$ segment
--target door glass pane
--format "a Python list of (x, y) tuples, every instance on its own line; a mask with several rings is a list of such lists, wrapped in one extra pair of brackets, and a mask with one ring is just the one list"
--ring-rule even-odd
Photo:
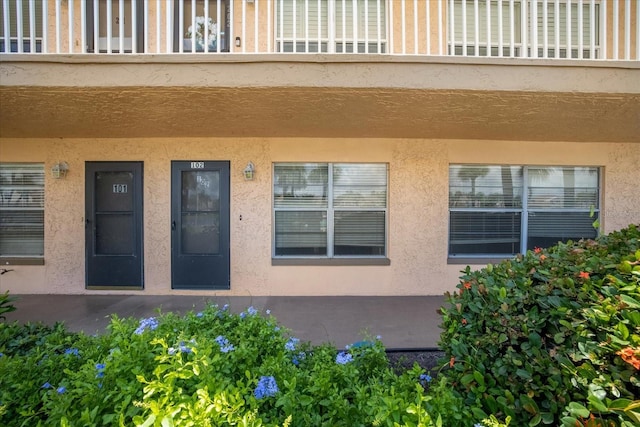
[(334, 239), (335, 243), (334, 250), (335, 255), (358, 255), (381, 256), (385, 255), (385, 212), (368, 212), (344, 211), (335, 213), (334, 222), (335, 220)]
[[(133, 51), (132, 46), (132, 7), (131, 0), (113, 0), (111, 4), (111, 22), (107, 22), (108, 16), (108, 2), (99, 2), (98, 11), (99, 39), (99, 49), (103, 51), (107, 49), (108, 45), (108, 36), (109, 38), (108, 28), (110, 25), (111, 35), (111, 49), (117, 52), (120, 48), (120, 24), (123, 19), (123, 42), (125, 51)], [(123, 15), (120, 14), (121, 6), (122, 2)]]
[(220, 176), (218, 171), (182, 171), (182, 212), (218, 212), (220, 207), (220, 196), (219, 192), (220, 182)]
[(181, 251), (185, 254), (218, 254), (220, 247), (220, 171), (182, 171), (182, 180)]
[(297, 211), (275, 211), (275, 255), (327, 255), (327, 223), (326, 212), (322, 211), (313, 212)]
[(108, 172), (96, 172), (95, 188), (96, 206), (96, 212), (133, 211), (133, 173), (126, 171), (110, 171)]
[(218, 212), (210, 212), (188, 213), (183, 212), (181, 219), (181, 237), (182, 235), (181, 249), (183, 254), (207, 254), (211, 255), (219, 253), (220, 245), (220, 216)]
[(95, 247), (96, 255), (133, 255), (135, 250), (135, 239), (133, 222), (135, 217), (131, 214), (96, 214), (96, 238)]

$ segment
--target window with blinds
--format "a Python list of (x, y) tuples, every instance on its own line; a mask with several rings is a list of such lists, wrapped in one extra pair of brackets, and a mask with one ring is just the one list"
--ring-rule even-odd
[(522, 56), (523, 41), (526, 41), (526, 56), (568, 58), (588, 58), (597, 56), (600, 43), (600, 4), (585, 1), (580, 8), (578, 3), (564, 0), (533, 1), (509, 0), (452, 0), (450, 4), (449, 12), (450, 30), (450, 52), (456, 55), (483, 56)]
[(449, 257), (490, 256), (507, 257), (537, 247), (547, 247), (562, 241), (596, 237), (597, 232), (592, 225), (599, 212), (599, 167), (538, 167), (498, 165), (451, 165), (449, 172)]
[(386, 48), (386, 0), (276, 0), (276, 41), (279, 52), (303, 52), (314, 53), (318, 52), (341, 53), (384, 53)]
[(387, 164), (278, 163), (274, 165), (274, 255), (296, 257), (384, 257), (386, 252), (387, 194)]
[(8, 16), (7, 22), (0, 18), (0, 52), (19, 52), (19, 43), (22, 47), (22, 52), (42, 52), (43, 24), (43, 1), (32, 2), (26, 1), (18, 2), (12, 1), (6, 2), (2, 1), (0, 4), (0, 17)]
[(44, 168), (42, 164), (20, 163), (0, 163), (0, 257), (31, 258), (42, 258), (44, 254)]

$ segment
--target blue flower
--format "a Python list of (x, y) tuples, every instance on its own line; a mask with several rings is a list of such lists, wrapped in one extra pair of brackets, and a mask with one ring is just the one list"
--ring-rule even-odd
[(168, 354), (171, 355), (175, 355), (175, 354), (177, 350), (175, 348), (171, 347), (169, 348), (168, 349)]
[(196, 317), (200, 318), (203, 317), (203, 313), (202, 312), (198, 312), (196, 315)]
[(235, 350), (235, 348), (225, 337), (220, 335), (215, 340), (218, 344), (222, 353), (227, 353), (231, 351)]
[(229, 308), (229, 304), (225, 304), (222, 309), (222, 311), (227, 311)]
[(102, 378), (104, 377), (104, 373), (103, 371), (99, 371), (96, 375), (96, 378)]
[(41, 388), (45, 389), (49, 389), (53, 387), (52, 386), (49, 382), (45, 382), (42, 386)]
[(484, 427), (484, 425), (480, 423), (476, 423), (475, 425), (474, 423), (474, 427)]
[(3, 357), (4, 355), (4, 354), (0, 352), (0, 357)]
[(340, 352), (336, 357), (336, 363), (344, 365), (352, 361), (353, 361), (353, 357), (350, 353), (344, 352)]
[(275, 333), (276, 332), (280, 331), (281, 328), (277, 326), (274, 328)]
[(267, 309), (266, 312), (267, 315), (271, 314), (271, 310), (269, 309)]
[(184, 353), (192, 353), (192, 349), (184, 344), (184, 342), (181, 342), (179, 346), (179, 350)]
[(300, 341), (299, 339), (295, 338), (291, 337), (293, 338), (289, 338), (288, 342), (285, 345), (285, 349), (289, 351), (294, 351), (298, 342)]
[(107, 366), (103, 363), (99, 363), (95, 365), (95, 368), (98, 370), (104, 370), (106, 367)]
[(301, 360), (304, 360), (306, 357), (306, 353), (304, 352), (299, 352), (298, 355), (294, 355), (292, 358), (292, 363), (296, 366), (298, 366)]
[(148, 318), (144, 318), (140, 320), (139, 327), (133, 332), (136, 334), (140, 335), (147, 329), (151, 330), (155, 330), (158, 326), (158, 322), (156, 318), (154, 317), (150, 317)]
[(257, 310), (252, 306), (251, 306), (247, 309), (247, 313), (250, 315), (255, 315), (257, 314)]
[(246, 313), (245, 312), (241, 312), (240, 314), (240, 318), (243, 319), (246, 317)]
[(67, 355), (74, 355), (78, 357), (80, 357), (79, 352), (80, 351), (76, 348), (69, 348), (65, 350), (64, 354)]
[(58, 387), (56, 391), (57, 391), (58, 394), (62, 394), (66, 391), (66, 387), (62, 386), (61, 386), (59, 387)]
[(275, 378), (272, 376), (261, 376), (261, 377), (255, 390), (254, 391), (254, 396), (258, 399), (274, 396), (279, 390)]
[(428, 383), (432, 381), (432, 377), (428, 374), (421, 374), (419, 378), (421, 380), (419, 381), (423, 381), (427, 383)]

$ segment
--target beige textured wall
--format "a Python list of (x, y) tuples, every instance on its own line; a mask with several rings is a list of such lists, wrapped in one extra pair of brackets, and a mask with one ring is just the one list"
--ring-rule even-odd
[[(603, 194), (603, 224), (605, 233), (640, 221), (640, 199), (638, 195), (640, 152), (635, 144), (470, 141), (398, 139), (178, 139), (50, 139), (46, 140), (0, 139), (0, 162), (44, 162), (47, 173), (45, 181), (45, 266), (12, 266), (14, 271), (0, 278), (0, 290), (15, 293), (119, 293), (104, 291), (85, 291), (84, 283), (84, 161), (144, 161), (144, 230), (145, 294), (176, 294), (170, 288), (170, 160), (230, 160), (231, 167), (231, 290), (207, 293), (211, 295), (394, 295), (439, 294), (455, 288), (461, 265), (447, 265), (448, 195), (448, 163), (487, 163), (596, 165), (605, 167)], [(389, 162), (389, 266), (271, 266), (271, 163), (281, 161)], [(65, 179), (53, 180), (48, 170), (57, 161), (67, 161), (71, 170)], [(254, 181), (244, 181), (241, 172), (250, 159), (258, 171)]]

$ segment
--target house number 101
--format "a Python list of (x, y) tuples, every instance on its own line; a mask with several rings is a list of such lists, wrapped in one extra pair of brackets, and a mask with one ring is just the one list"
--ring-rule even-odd
[(200, 161), (195, 161), (197, 162), (191, 162), (191, 168), (194, 169), (204, 169), (205, 167), (205, 163)]

